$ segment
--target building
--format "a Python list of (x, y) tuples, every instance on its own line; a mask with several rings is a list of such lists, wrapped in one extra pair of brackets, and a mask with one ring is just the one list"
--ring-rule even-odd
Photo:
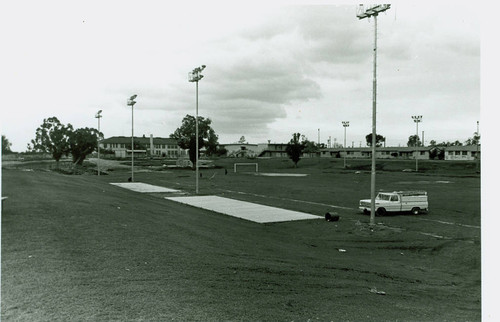
[(259, 154), (259, 157), (288, 157), (288, 155), (286, 151), (287, 144), (285, 143), (269, 143), (265, 144), (261, 144), (262, 149)]
[[(376, 159), (410, 159), (429, 160), (434, 151), (435, 156), (440, 150), (444, 150), (445, 160), (475, 160), (477, 154), (480, 158), (480, 146), (479, 147), (475, 146), (461, 146), (439, 147), (428, 146), (424, 147), (376, 147)], [(372, 151), (372, 147), (348, 147), (346, 148), (331, 148), (323, 149), (319, 152), (321, 157), (345, 158), (349, 159), (364, 158), (371, 158)]]
[(445, 160), (463, 160), (468, 161), (475, 160), (480, 157), (480, 146), (474, 145), (469, 146), (451, 146), (445, 148)]
[(238, 143), (232, 143), (228, 144), (220, 144), (218, 148), (222, 148), (226, 149), (226, 156), (231, 157), (257, 157), (261, 152), (263, 148), (260, 144)]
[[(287, 143), (261, 143), (257, 144), (241, 143), (232, 143), (230, 144), (220, 144), (219, 147), (228, 150), (225, 156), (232, 157), (250, 157), (273, 158), (288, 158), (288, 155), (286, 151)], [(314, 157), (319, 156), (319, 153), (304, 153), (301, 157)]]
[[(143, 156), (153, 156), (171, 158), (187, 157), (187, 150), (182, 149), (179, 147), (176, 139), (169, 138), (153, 137), (154, 136), (147, 137), (144, 135), (141, 137), (134, 137), (134, 144), (135, 146), (134, 155)], [(101, 140), (99, 144), (101, 149), (111, 152), (116, 158), (125, 158), (131, 156), (131, 137), (120, 136), (116, 136)]]
[[(431, 147), (376, 147), (376, 158), (379, 159), (429, 159), (430, 155)], [(320, 150), (320, 157), (326, 157), (349, 158), (353, 159), (358, 158), (371, 158), (372, 152), (372, 147), (348, 147), (346, 148), (330, 148)]]

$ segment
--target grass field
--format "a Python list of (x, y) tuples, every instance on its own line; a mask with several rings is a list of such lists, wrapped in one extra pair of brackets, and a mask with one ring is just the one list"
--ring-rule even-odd
[[(357, 207), (359, 199), (370, 197), (370, 174), (365, 161), (350, 161), (350, 169), (343, 169), (343, 160), (303, 159), (295, 169), (288, 159), (248, 160), (259, 163), (259, 172), (308, 174), (300, 177), (272, 177), (232, 172), (233, 159), (215, 160), (215, 168), (201, 170), (199, 194), (216, 195), (324, 216), (327, 211), (338, 213), (340, 221), (308, 220), (281, 223), (259, 224), (164, 200), (167, 193), (142, 194), (113, 186), (109, 182), (126, 182), (131, 173), (125, 168), (118, 168), (106, 175), (67, 175), (45, 170), (23, 171), (22, 167), (2, 170), (2, 194), (9, 197), (2, 206), (2, 321), (150, 321), (183, 320), (218, 321), (223, 320), (308, 321), (481, 321), (481, 251), (480, 180), (473, 163), (419, 162), (420, 173), (401, 171), (415, 166), (410, 162), (382, 162), (377, 177), (377, 188), (384, 190), (424, 189), (429, 193), (430, 214), (416, 216), (404, 215), (377, 217), (373, 231), (368, 228), (369, 217), (359, 213)], [(138, 161), (136, 181), (177, 189), (193, 195), (195, 189), (194, 170), (164, 168), (159, 164)]]

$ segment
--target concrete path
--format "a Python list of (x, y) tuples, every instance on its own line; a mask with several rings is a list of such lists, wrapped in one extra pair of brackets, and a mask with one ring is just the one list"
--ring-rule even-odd
[(265, 223), (312, 219), (321, 219), (321, 217), (310, 214), (273, 207), (216, 196), (189, 196), (187, 197), (165, 197), (166, 199), (189, 205), (196, 207), (201, 208), (247, 220), (259, 223)]
[(179, 190), (158, 186), (137, 182), (127, 182), (125, 183), (109, 183), (116, 186), (117, 186), (134, 191), (143, 193), (164, 192), (180, 192)]

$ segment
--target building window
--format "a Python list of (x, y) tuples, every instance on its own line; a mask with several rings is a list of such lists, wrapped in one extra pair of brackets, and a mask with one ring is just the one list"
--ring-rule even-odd
[(460, 151), (455, 151), (455, 155), (460, 155)]
[(466, 155), (465, 156), (469, 153), (466, 151), (462, 151), (462, 155)]
[(424, 155), (427, 153), (424, 151), (420, 151), (420, 155)]

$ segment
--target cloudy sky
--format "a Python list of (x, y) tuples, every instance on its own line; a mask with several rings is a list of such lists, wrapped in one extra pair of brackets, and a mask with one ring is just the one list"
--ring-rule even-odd
[[(43, 1), (9, 2), (0, 22), (3, 36), (2, 88), (3, 92), (1, 126), (14, 151), (24, 151), (44, 118), (55, 116), (63, 123), (70, 123), (75, 127), (97, 127), (96, 112), (102, 108), (101, 131), (107, 136), (131, 135), (131, 109), (126, 104), (127, 98), (137, 93), (134, 115), (134, 133), (139, 135), (167, 137), (178, 127), (186, 114), (195, 115), (196, 85), (188, 81), (188, 72), (201, 65), (207, 66), (199, 83), (199, 115), (210, 118), (221, 143), (237, 142), (243, 135), (249, 143), (288, 142), (295, 131), (314, 141), (318, 141), (318, 128), (321, 142), (344, 143), (343, 121), (349, 121), (347, 145), (365, 146), (365, 135), (371, 133), (374, 19), (357, 20), (355, 3), (341, 5), (335, 2), (319, 2), (314, 5), (280, 2), (236, 4), (214, 1), (185, 1), (181, 3), (158, 1)], [(425, 141), (463, 141), (472, 136), (480, 119), (480, 47), (480, 7), (465, 2), (452, 5), (423, 5), (418, 1), (397, 2), (378, 18), (378, 61), (377, 132), (386, 137), (388, 146), (406, 145), (409, 136), (415, 134), (416, 128), (411, 115), (423, 115), (419, 130)]]

